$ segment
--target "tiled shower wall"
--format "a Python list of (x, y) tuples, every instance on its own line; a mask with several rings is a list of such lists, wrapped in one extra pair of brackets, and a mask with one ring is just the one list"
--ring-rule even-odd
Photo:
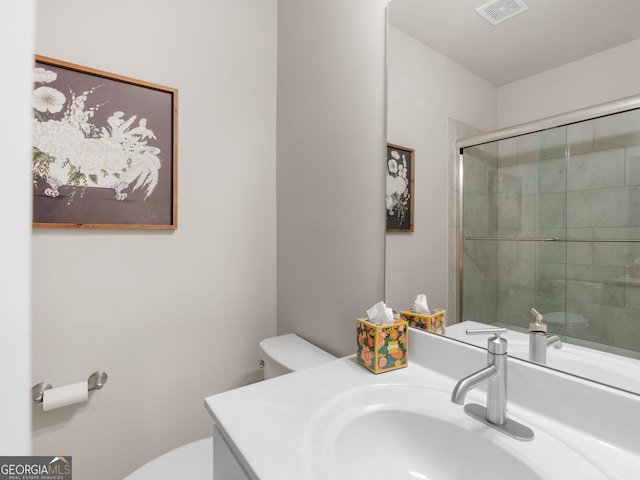
[[(497, 210), (497, 233), (499, 237), (565, 238), (566, 200), (566, 129), (562, 127), (504, 140), (498, 142), (498, 163), (496, 200)], [(548, 321), (558, 320), (563, 321), (564, 298), (555, 292), (564, 288), (565, 272), (565, 242), (501, 241), (497, 243), (498, 253), (498, 277), (497, 321), (525, 328), (532, 319), (529, 313), (531, 307), (535, 307), (544, 314)]]
[(497, 322), (525, 329), (532, 318), (528, 311), (534, 306), (545, 315), (550, 331), (582, 340), (640, 352), (640, 111), (631, 111), (466, 149), (464, 171), (464, 235), (509, 237), (566, 238), (568, 242), (466, 241), (464, 247), (463, 319), (472, 319), (489, 323)]

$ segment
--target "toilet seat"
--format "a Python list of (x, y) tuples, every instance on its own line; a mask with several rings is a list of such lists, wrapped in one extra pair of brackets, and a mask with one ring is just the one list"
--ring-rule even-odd
[(155, 458), (130, 474), (123, 480), (157, 480), (170, 479), (211, 480), (213, 476), (213, 437), (208, 437), (181, 446)]

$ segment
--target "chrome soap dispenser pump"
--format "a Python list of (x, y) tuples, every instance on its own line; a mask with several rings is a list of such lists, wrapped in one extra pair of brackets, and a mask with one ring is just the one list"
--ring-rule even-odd
[(543, 320), (543, 316), (535, 308), (531, 308), (530, 312), (534, 315), (535, 320), (529, 324), (529, 360), (541, 364), (546, 364), (547, 348), (552, 345), (556, 348), (562, 348), (562, 343), (559, 337), (555, 335), (550, 337), (547, 334), (547, 326)]

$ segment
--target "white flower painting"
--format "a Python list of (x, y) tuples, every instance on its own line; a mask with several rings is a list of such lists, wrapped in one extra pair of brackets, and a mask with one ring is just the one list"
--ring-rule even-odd
[[(61, 111), (66, 101), (66, 97), (62, 93), (55, 89), (46, 86), (42, 86), (35, 89), (32, 96), (32, 105), (35, 110), (44, 113), (48, 112), (53, 113), (57, 113)], [(46, 72), (54, 75), (53, 78), (55, 81), (55, 73), (51, 72)]]
[(36, 55), (31, 98), (31, 110), (33, 118), (32, 139), (33, 225), (40, 228), (106, 228), (177, 229), (177, 89), (42, 56)]
[(387, 151), (386, 176), (386, 199), (387, 221), (387, 231), (413, 231), (412, 210), (412, 186), (411, 177), (413, 170), (413, 150), (388, 144)]
[(116, 201), (125, 201), (129, 195), (125, 191), (131, 186), (132, 191), (143, 189), (145, 199), (152, 195), (157, 185), (161, 166), (160, 149), (148, 143), (156, 138), (153, 131), (147, 126), (147, 119), (115, 110), (109, 117), (105, 125), (96, 125), (91, 122), (99, 108), (108, 108), (108, 102), (91, 105), (91, 95), (103, 86), (97, 84), (91, 89), (78, 93), (71, 88), (66, 93), (46, 85), (58, 79), (56, 72), (38, 66), (34, 71), (34, 88), (32, 96), (32, 105), (34, 114), (33, 137), (33, 171), (34, 183), (45, 181), (49, 186), (43, 191), (47, 197), (54, 198), (60, 196), (60, 187), (65, 185), (71, 188), (67, 203), (71, 204), (76, 198), (76, 193), (90, 187), (111, 188)]

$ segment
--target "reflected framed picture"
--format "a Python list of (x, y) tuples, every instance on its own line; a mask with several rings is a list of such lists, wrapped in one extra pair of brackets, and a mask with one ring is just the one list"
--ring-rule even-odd
[(177, 133), (178, 93), (177, 89), (37, 55), (35, 59), (32, 107), (34, 122), (32, 146), (33, 198), (33, 226), (43, 228), (96, 228), (177, 229)]
[(414, 232), (413, 220), (414, 174), (414, 164), (415, 150), (410, 148), (392, 144), (387, 144), (386, 169), (386, 232)]

